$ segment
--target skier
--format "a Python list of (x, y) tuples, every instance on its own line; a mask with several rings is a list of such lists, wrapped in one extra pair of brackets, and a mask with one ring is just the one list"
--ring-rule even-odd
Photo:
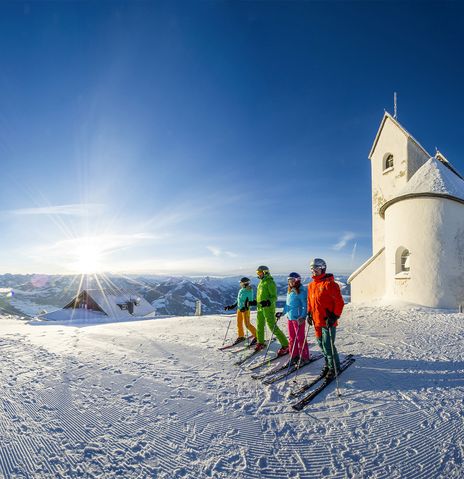
[(243, 324), (244, 322), (246, 327), (253, 337), (250, 345), (256, 344), (256, 330), (250, 321), (250, 312), (249, 303), (253, 301), (253, 290), (250, 284), (251, 283), (250, 278), (244, 277), (240, 279), (240, 288), (237, 297), (237, 301), (234, 305), (225, 306), (223, 310), (232, 310), (237, 308), (237, 327), (238, 335), (233, 344), (237, 344), (245, 340), (245, 337)]
[(314, 324), (315, 336), (325, 358), (325, 365), (322, 371), (328, 377), (334, 377), (339, 370), (340, 366), (339, 356), (335, 346), (336, 328), (344, 306), (344, 302), (338, 285), (335, 281), (333, 275), (326, 273), (326, 262), (322, 259), (316, 258), (311, 261), (310, 267), (313, 281), (308, 286), (308, 305), (307, 320), (309, 325)]
[(288, 341), (285, 335), (276, 324), (275, 311), (277, 296), (277, 287), (273, 279), (267, 266), (259, 266), (256, 271), (257, 275), (260, 280), (257, 290), (257, 299), (249, 304), (257, 306), (257, 342), (255, 349), (257, 352), (265, 347), (264, 340), (264, 330), (266, 322), (271, 331), (282, 345), (277, 354), (281, 356), (288, 353)]
[(291, 355), (291, 363), (295, 364), (299, 363), (301, 365), (305, 363), (309, 360), (309, 351), (306, 339), (306, 333), (305, 322), (307, 311), (307, 291), (304, 285), (301, 284), (301, 278), (299, 274), (295, 272), (291, 272), (288, 276), (288, 285), (286, 303), (282, 312), (276, 313), (276, 318), (280, 318), (281, 316), (286, 314), (288, 319), (289, 347)]

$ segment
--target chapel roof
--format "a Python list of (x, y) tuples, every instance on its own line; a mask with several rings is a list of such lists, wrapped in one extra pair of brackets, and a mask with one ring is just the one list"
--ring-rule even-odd
[(400, 192), (398, 196), (402, 196), (407, 194), (424, 193), (435, 193), (453, 196), (464, 200), (464, 180), (444, 163), (442, 158), (436, 157), (431, 157), (425, 164), (420, 167), (403, 188)]
[(438, 151), (436, 156), (429, 159), (425, 164), (420, 167), (407, 183), (399, 192), (397, 196), (384, 204), (380, 210), (380, 214), (383, 216), (386, 209), (392, 204), (403, 199), (422, 196), (440, 196), (464, 203), (464, 180)]
[(386, 111), (385, 111), (381, 122), (376, 135), (372, 146), (368, 156), (369, 159), (372, 159), (373, 154), (387, 120), (391, 121), (409, 140), (416, 144), (418, 148), (422, 150), (427, 156), (430, 156), (428, 152), (425, 149), (399, 122), (396, 118)]

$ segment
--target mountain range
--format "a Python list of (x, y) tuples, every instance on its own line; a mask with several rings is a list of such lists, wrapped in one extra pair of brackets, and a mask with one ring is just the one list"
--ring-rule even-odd
[[(79, 289), (103, 288), (140, 295), (152, 304), (158, 315), (193, 316), (197, 300), (201, 301), (203, 314), (213, 314), (223, 312), (225, 305), (235, 304), (240, 276), (217, 277), (207, 276), (202, 277), (146, 276), (133, 275), (123, 276), (111, 275), (87, 276), (69, 276), (30, 274), (2, 274), (0, 278), (0, 312), (17, 315), (31, 316), (61, 308), (73, 299)], [(287, 277), (283, 275), (274, 275), (278, 289), (279, 299), (285, 300)], [(336, 275), (336, 279), (339, 283), (345, 298), (349, 298), (350, 290), (346, 276)], [(259, 279), (253, 279), (252, 284), (255, 290)], [(307, 284), (309, 278), (303, 278), (303, 283)]]

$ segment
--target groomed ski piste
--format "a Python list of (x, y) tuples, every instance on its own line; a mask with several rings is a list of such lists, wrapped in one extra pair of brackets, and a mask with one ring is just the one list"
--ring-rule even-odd
[[(319, 372), (322, 361), (316, 361), (300, 371), (295, 385), (294, 376), (269, 386), (251, 378), (245, 363), (241, 368), (232, 364), (238, 355), (219, 351), (230, 316), (180, 317), (141, 321), (95, 324), (74, 322), (65, 324), (20, 321), (12, 317), (0, 316), (1, 391), (0, 440), (0, 477), (5, 478), (288, 478), (464, 478), (464, 314), (402, 306), (346, 306), (336, 335), (340, 355), (354, 354), (357, 361), (340, 376), (340, 399), (334, 382), (300, 412), (293, 411), (288, 393)], [(234, 339), (234, 318), (228, 338)], [(311, 340), (311, 351), (318, 351)]]

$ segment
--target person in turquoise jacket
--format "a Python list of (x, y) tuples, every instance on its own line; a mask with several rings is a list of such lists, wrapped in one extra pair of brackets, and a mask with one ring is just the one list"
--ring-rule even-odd
[(284, 355), (288, 353), (288, 340), (283, 332), (278, 328), (276, 321), (275, 312), (277, 296), (277, 287), (273, 279), (267, 266), (259, 266), (256, 271), (257, 275), (260, 280), (257, 290), (257, 299), (250, 304), (257, 306), (257, 342), (255, 350), (259, 351), (265, 347), (264, 340), (264, 335), (265, 323), (281, 344), (278, 355)]
[(225, 306), (223, 310), (231, 310), (237, 308), (237, 330), (238, 334), (234, 344), (237, 344), (245, 340), (244, 323), (249, 332), (251, 333), (252, 339), (250, 344), (253, 344), (257, 342), (256, 335), (257, 335), (255, 327), (250, 323), (250, 309), (249, 305), (253, 300), (253, 289), (250, 284), (251, 282), (249, 278), (243, 277), (240, 281), (240, 288), (237, 297), (237, 301), (234, 305)]
[(276, 319), (286, 314), (288, 321), (289, 345), (289, 349), (291, 356), (291, 362), (301, 364), (309, 361), (309, 350), (306, 337), (306, 332), (305, 328), (307, 309), (307, 289), (301, 283), (301, 276), (295, 272), (291, 272), (288, 277), (288, 285), (286, 303), (282, 312), (276, 313)]

